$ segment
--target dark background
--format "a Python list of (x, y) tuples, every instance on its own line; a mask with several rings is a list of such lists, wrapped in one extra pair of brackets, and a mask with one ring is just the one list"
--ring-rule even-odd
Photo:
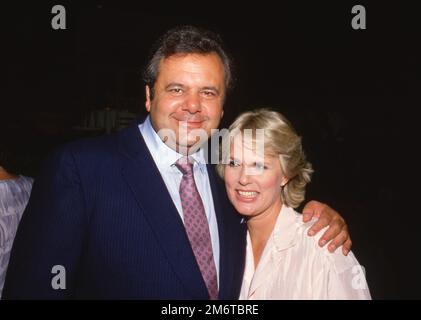
[[(107, 108), (123, 109), (144, 115), (144, 95), (141, 74), (152, 42), (169, 28), (177, 25), (191, 24), (208, 28), (220, 33), (235, 60), (237, 79), (236, 86), (226, 102), (222, 126), (226, 126), (243, 110), (268, 106), (280, 111), (289, 118), (303, 137), (304, 147), (316, 171), (306, 199), (316, 199), (327, 203), (341, 213), (348, 223), (354, 244), (353, 250), (361, 264), (365, 266), (372, 295), (374, 299), (421, 299), (421, 270), (419, 241), (420, 217), (418, 187), (420, 165), (417, 155), (420, 122), (417, 113), (420, 103), (421, 85), (420, 12), (402, 3), (386, 4), (360, 1), (310, 2), (291, 1), (268, 4), (258, 1), (251, 5), (210, 2), (176, 2), (169, 4), (151, 2), (61, 1), (36, 1), (14, 4), (1, 6), (4, 36), (2, 40), (4, 92), (0, 106), (0, 130), (2, 143), (12, 149), (16, 155), (15, 170), (35, 178), (41, 162), (52, 149), (69, 141), (101, 133), (83, 132), (74, 129), (88, 112)], [(362, 3), (367, 11), (367, 30), (351, 29), (351, 7)], [(66, 30), (51, 29), (52, 6), (60, 3), (66, 7)]]

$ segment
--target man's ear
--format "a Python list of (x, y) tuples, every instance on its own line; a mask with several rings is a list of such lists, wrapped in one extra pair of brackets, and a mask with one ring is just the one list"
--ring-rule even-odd
[(224, 110), (222, 110), (221, 115), (220, 119), (221, 117), (221, 120), (224, 114)]
[(146, 102), (145, 100), (145, 107), (148, 113), (149, 111), (150, 113), (151, 105), (150, 92), (150, 88), (147, 84), (145, 87)]

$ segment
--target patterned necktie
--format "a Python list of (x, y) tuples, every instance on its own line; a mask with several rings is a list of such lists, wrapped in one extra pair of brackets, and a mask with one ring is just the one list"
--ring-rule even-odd
[(209, 293), (210, 299), (214, 300), (218, 298), (217, 277), (208, 223), (203, 204), (195, 183), (193, 172), (193, 164), (189, 162), (188, 157), (183, 157), (176, 162), (177, 168), (181, 171), (183, 175), (179, 190), (184, 218), (184, 225), (197, 262)]

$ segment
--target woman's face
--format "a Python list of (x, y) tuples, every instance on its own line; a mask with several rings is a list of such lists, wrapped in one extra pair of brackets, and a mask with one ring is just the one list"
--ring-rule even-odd
[(251, 218), (259, 216), (265, 216), (273, 213), (278, 214), (282, 206), (281, 195), (281, 186), (285, 184), (286, 180), (283, 175), (278, 157), (265, 156), (257, 154), (249, 145), (249, 143), (244, 143), (241, 135), (237, 134), (234, 138), (231, 144), (230, 155), (230, 163), (225, 166), (224, 178), (228, 196), (230, 200), (238, 212), (245, 216)]

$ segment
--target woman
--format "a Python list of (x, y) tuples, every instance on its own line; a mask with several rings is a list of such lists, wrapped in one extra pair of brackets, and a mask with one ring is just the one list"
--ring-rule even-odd
[(33, 182), (32, 178), (27, 177), (20, 175), (16, 175), (8, 171), (11, 165), (10, 160), (10, 152), (8, 152), (2, 147), (0, 151), (0, 299), (1, 297), (8, 264), (9, 263), (10, 253), (18, 225), (29, 198)]
[(312, 223), (303, 223), (299, 213), (294, 210), (304, 199), (306, 184), (310, 182), (311, 175), (313, 171), (310, 163), (306, 161), (300, 138), (286, 119), (279, 113), (263, 109), (241, 114), (230, 127), (230, 145), (229, 160), (218, 166), (218, 172), (224, 179), (229, 199), (240, 214), (244, 215), (248, 227), (246, 263), (240, 299), (370, 299), (370, 295), (362, 269), (352, 252), (346, 257), (339, 252), (329, 253), (326, 248), (320, 248), (317, 243), (320, 237), (308, 237), (307, 232)]

